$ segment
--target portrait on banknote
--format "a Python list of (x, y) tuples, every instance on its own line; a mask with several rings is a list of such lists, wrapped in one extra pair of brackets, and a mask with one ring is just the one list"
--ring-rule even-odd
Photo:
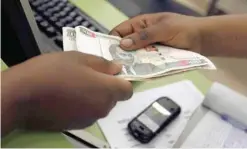
[[(109, 46), (109, 51), (112, 56), (113, 59), (119, 63), (121, 63), (125, 69), (127, 74), (132, 75), (147, 75), (149, 74), (158, 72), (162, 70), (160, 67), (155, 65), (155, 61), (152, 62), (154, 63), (149, 62), (145, 62), (145, 60), (140, 57), (137, 57), (134, 53), (136, 52), (128, 52), (121, 49), (118, 44), (113, 44)], [(159, 66), (165, 67), (165, 63)]]

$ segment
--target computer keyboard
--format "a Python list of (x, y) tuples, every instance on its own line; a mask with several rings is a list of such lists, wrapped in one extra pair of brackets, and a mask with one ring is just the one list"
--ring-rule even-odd
[(47, 37), (52, 39), (56, 45), (62, 49), (62, 27), (66, 26), (69, 27), (73, 27), (81, 25), (86, 27), (94, 31), (103, 33), (107, 33), (108, 31), (107, 29), (102, 26), (75, 6), (73, 4), (67, 0), (29, 0), (32, 11), (33, 9), (35, 19), (39, 28)]

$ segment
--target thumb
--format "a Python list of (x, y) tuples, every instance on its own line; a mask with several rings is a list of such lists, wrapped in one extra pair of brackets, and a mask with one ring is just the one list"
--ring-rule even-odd
[(139, 31), (129, 35), (123, 38), (120, 43), (121, 48), (125, 49), (126, 50), (135, 50), (137, 49), (146, 47), (146, 46), (156, 42), (159, 42), (159, 40), (163, 40), (159, 37), (161, 36), (159, 28), (156, 25), (146, 28)]
[(122, 69), (122, 65), (114, 62), (113, 61), (109, 61), (103, 58), (95, 56), (89, 55), (88, 54), (86, 61), (86, 65), (99, 72), (100, 72), (113, 75), (119, 73)]

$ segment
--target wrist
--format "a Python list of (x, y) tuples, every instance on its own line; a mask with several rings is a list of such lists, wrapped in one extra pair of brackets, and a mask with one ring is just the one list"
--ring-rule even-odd
[(203, 25), (199, 22), (201, 22), (203, 18), (197, 17), (196, 16), (193, 22), (195, 24), (193, 25), (191, 31), (192, 29), (192, 37), (190, 41), (191, 49), (193, 51), (197, 52), (201, 54), (203, 54), (203, 42), (204, 34), (203, 30), (204, 32)]
[(211, 45), (211, 42), (209, 41), (213, 40), (212, 37), (212, 33), (211, 28), (212, 28), (211, 24), (213, 23), (211, 18), (214, 18), (212, 17), (205, 17), (201, 18), (198, 19), (200, 19), (197, 24), (198, 27), (198, 31), (200, 35), (199, 34), (200, 38), (200, 53), (203, 55), (210, 55), (209, 52), (211, 50), (213, 49), (210, 49)]
[(25, 75), (26, 72), (20, 71), (19, 66), (15, 66), (15, 67), (9, 69), (3, 72), (2, 73), (2, 91), (1, 95), (2, 95), (1, 99), (2, 105), (2, 136), (6, 135), (7, 134), (15, 129), (17, 129), (21, 128), (24, 123), (26, 119), (28, 104), (27, 104), (32, 95), (33, 86), (30, 83)]

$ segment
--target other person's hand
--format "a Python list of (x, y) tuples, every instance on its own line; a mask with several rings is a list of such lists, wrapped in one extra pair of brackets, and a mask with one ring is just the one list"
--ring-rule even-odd
[(200, 43), (201, 39), (199, 31), (197, 24), (200, 19), (195, 17), (182, 15), (173, 13), (158, 13), (154, 14), (146, 14), (137, 16), (122, 23), (113, 29), (110, 34), (122, 37), (124, 38), (121, 42), (121, 48), (128, 50), (133, 50), (144, 47), (150, 44), (155, 43), (160, 43), (177, 48), (181, 48), (191, 50), (196, 52), (200, 52)]
[(14, 99), (19, 101), (11, 103), (18, 103), (13, 107), (18, 107), (13, 111), (17, 112), (18, 118), (20, 123), (19, 127), (28, 129), (51, 130), (58, 130), (82, 128), (88, 126), (97, 120), (106, 116), (111, 109), (115, 106), (116, 102), (129, 99), (132, 95), (132, 87), (131, 83), (113, 75), (118, 73), (121, 71), (121, 67), (114, 63), (98, 57), (77, 52), (62, 52), (60, 53), (47, 54), (33, 58), (2, 73), (3, 77), (3, 84), (2, 89), (3, 95), (2, 100), (5, 104), (7, 102), (8, 90), (12, 89), (9, 94), (22, 95)]

